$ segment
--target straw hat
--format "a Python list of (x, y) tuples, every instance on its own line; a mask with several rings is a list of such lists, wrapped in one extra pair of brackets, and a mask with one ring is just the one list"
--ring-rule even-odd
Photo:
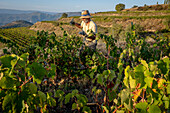
[(81, 14), (81, 17), (79, 18), (91, 18), (91, 16), (88, 10), (83, 10)]

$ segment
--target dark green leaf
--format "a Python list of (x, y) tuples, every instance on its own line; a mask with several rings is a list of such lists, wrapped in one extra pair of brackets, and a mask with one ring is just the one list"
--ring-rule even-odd
[(159, 107), (155, 105), (152, 105), (150, 106), (148, 111), (150, 112), (148, 113), (161, 113), (161, 111)]
[(15, 85), (14, 84), (15, 82), (12, 78), (8, 77), (3, 77), (0, 81), (0, 87), (4, 89), (10, 89), (8, 88), (12, 89)]
[(108, 91), (109, 102), (113, 101), (117, 96), (117, 94), (113, 91), (109, 92)]
[(29, 83), (28, 86), (30, 93), (35, 94), (37, 93), (37, 86), (35, 84), (31, 83)]
[(36, 62), (33, 63), (29, 66), (30, 70), (30, 72), (33, 76), (33, 80), (37, 82), (39, 84), (40, 84), (43, 78), (47, 73), (47, 72), (43, 66), (43, 65)]
[(78, 108), (76, 103), (73, 103), (72, 106), (72, 110), (74, 110)]
[(64, 92), (63, 91), (59, 89), (59, 90), (56, 91), (55, 96), (55, 97), (59, 97), (58, 98), (64, 95)]
[(47, 101), (48, 105), (52, 106), (56, 106), (56, 102), (54, 98), (51, 97), (49, 93), (47, 93)]
[(84, 105), (82, 112), (91, 113), (92, 113), (91, 109), (89, 107), (85, 106)]
[(3, 67), (10, 68), (11, 68), (11, 60), (14, 58), (12, 56), (8, 55), (3, 55), (5, 56), (1, 56), (0, 59), (1, 63), (3, 66), (1, 67), (5, 68)]
[(169, 102), (169, 98), (168, 97), (167, 98), (165, 94), (162, 99), (165, 105), (165, 109), (169, 109), (169, 104), (170, 106)]
[(170, 96), (170, 84), (169, 82), (166, 88), (167, 90), (167, 94), (169, 94)]
[(46, 101), (46, 99), (47, 99), (45, 94), (41, 91), (38, 91), (39, 96), (42, 101)]
[(56, 65), (55, 64), (51, 64), (51, 68), (48, 74), (48, 77), (50, 77), (54, 78), (56, 75)]
[(70, 100), (70, 99), (72, 96), (72, 94), (70, 93), (66, 95), (65, 98), (65, 104), (67, 104)]
[(11, 94), (9, 94), (5, 96), (3, 101), (2, 106), (3, 110), (4, 110), (6, 106), (11, 104), (12, 100), (12, 98)]
[(103, 85), (103, 76), (101, 74), (97, 74), (97, 82), (102, 85)]
[(78, 90), (76, 89), (72, 91), (72, 95), (75, 96), (78, 92)]
[(151, 88), (151, 86), (153, 82), (153, 78), (151, 77), (146, 77), (144, 81), (146, 82), (147, 86)]
[(159, 62), (158, 60), (158, 67), (161, 71), (163, 75), (164, 73), (164, 76), (167, 72), (168, 71), (167, 66), (165, 62), (162, 61), (164, 60), (160, 60)]
[(112, 81), (116, 76), (115, 72), (112, 70), (110, 70), (109, 80)]
[(126, 103), (129, 97), (129, 91), (128, 91), (124, 89), (121, 91), (121, 104), (123, 105), (125, 101)]
[(142, 112), (146, 112), (148, 105), (148, 103), (146, 102), (139, 102), (141, 103), (137, 103), (135, 107), (141, 111)]

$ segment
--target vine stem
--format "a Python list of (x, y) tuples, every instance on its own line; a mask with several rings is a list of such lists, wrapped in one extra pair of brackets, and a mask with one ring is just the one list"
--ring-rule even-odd
[(109, 61), (108, 61), (110, 53), (110, 45), (109, 44), (108, 49), (107, 62), (107, 71), (109, 68)]
[(31, 80), (33, 77), (30, 78), (22, 84), (19, 88), (20, 88)]
[(117, 107), (113, 112), (113, 113), (117, 113), (115, 112), (121, 107), (123, 106), (121, 105)]
[(20, 86), (19, 85), (20, 91), (18, 92), (18, 96), (21, 92), (21, 87), (23, 86), (30, 81), (33, 77), (30, 78), (26, 81)]

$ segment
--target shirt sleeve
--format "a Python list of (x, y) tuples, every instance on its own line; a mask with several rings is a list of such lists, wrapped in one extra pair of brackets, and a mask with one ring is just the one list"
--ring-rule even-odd
[(97, 33), (97, 26), (94, 22), (93, 28), (92, 26), (92, 31), (95, 33)]
[(83, 27), (84, 23), (84, 21), (81, 22), (81, 27)]

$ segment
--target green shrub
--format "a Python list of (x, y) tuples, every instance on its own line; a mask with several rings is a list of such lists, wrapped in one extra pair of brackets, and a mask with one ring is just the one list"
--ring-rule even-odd
[[(126, 34), (127, 32), (131, 32), (131, 25), (129, 25), (124, 29), (122, 25), (120, 24), (115, 23), (117, 22), (113, 22), (112, 29), (111, 30), (111, 34), (112, 34), (114, 38), (118, 40), (118, 39), (122, 41), (123, 40), (125, 40)], [(144, 27), (143, 27), (139, 24), (134, 24), (134, 30), (137, 35), (138, 35), (142, 32), (144, 31)]]
[(118, 4), (117, 4), (115, 8), (117, 10), (115, 11), (120, 11), (124, 9), (125, 9), (125, 4), (120, 4), (122, 3)]
[(131, 8), (135, 8), (139, 6), (135, 5)]
[[(134, 30), (137, 35), (139, 35), (139, 33), (144, 31), (144, 27), (143, 27), (139, 24), (134, 24)], [(125, 32), (131, 32), (131, 25), (130, 25), (125, 28)]]
[(115, 22), (113, 22), (112, 29), (111, 28), (111, 33), (115, 39), (119, 39), (119, 35), (123, 30), (123, 26), (119, 24), (118, 24)]
[(163, 10), (163, 9), (162, 5), (156, 5), (155, 10)]
[(68, 16), (68, 14), (64, 13), (63, 13), (61, 18), (67, 18)]
[(166, 27), (167, 31), (168, 30), (170, 29), (170, 18), (166, 18), (163, 22), (163, 23)]

